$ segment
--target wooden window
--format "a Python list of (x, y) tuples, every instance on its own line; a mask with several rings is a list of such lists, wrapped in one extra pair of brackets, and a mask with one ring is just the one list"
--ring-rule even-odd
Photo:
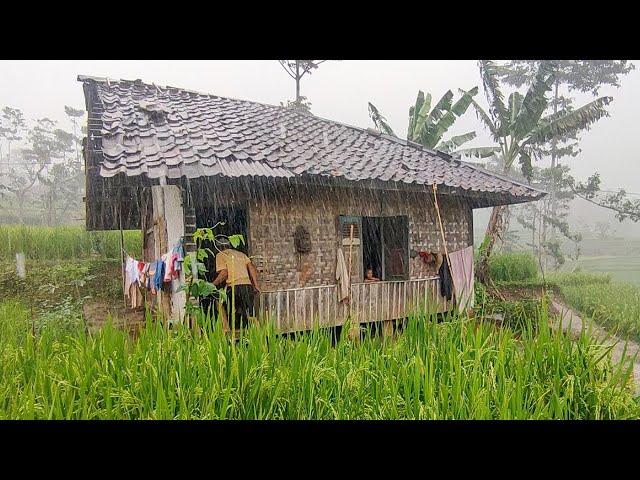
[(352, 246), (360, 245), (361, 241), (361, 217), (355, 216), (349, 216), (341, 215), (339, 218), (339, 229), (341, 240), (341, 244), (344, 246), (349, 246), (350, 242), (350, 237), (351, 225), (353, 225), (353, 241)]
[(363, 275), (366, 268), (371, 268), (375, 277), (389, 281), (407, 280), (409, 276), (409, 233), (407, 216), (388, 216), (386, 217), (362, 217), (361, 222), (362, 229)]

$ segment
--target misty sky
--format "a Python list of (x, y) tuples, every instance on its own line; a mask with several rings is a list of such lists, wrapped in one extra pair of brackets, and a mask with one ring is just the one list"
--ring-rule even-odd
[[(78, 74), (133, 80), (139, 78), (146, 82), (185, 88), (213, 94), (263, 102), (277, 105), (295, 96), (295, 84), (276, 61), (75, 61), (0, 61), (0, 109), (7, 105), (22, 109), (29, 120), (45, 116), (65, 123), (64, 104), (84, 109), (84, 100), (81, 83), (75, 80)], [(435, 102), (447, 90), (467, 89), (481, 84), (476, 61), (355, 61), (325, 62), (311, 75), (303, 79), (302, 92), (311, 102), (312, 112), (319, 116), (362, 127), (372, 126), (367, 112), (367, 101), (373, 102), (387, 118), (396, 133), (405, 138), (409, 106), (414, 102), (418, 89), (432, 93)], [(638, 68), (622, 79), (621, 87), (601, 89), (600, 95), (614, 95), (614, 103), (608, 108), (612, 116), (601, 120), (583, 135), (582, 155), (565, 161), (571, 166), (575, 177), (582, 180), (595, 171), (600, 172), (604, 188), (624, 188), (631, 192), (640, 192), (640, 164), (637, 160), (637, 143), (639, 136), (640, 88), (640, 62), (633, 61)], [(447, 135), (476, 130), (478, 137), (471, 145), (490, 145), (490, 139), (471, 108)], [(485, 104), (481, 89), (476, 99)]]

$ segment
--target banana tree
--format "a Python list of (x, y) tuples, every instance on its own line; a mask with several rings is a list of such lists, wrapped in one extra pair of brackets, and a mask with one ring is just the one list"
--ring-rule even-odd
[[(504, 174), (508, 174), (515, 163), (519, 163), (523, 175), (530, 181), (532, 176), (532, 157), (537, 158), (536, 148), (552, 139), (574, 134), (589, 127), (595, 122), (608, 114), (606, 107), (611, 101), (612, 97), (601, 97), (577, 109), (570, 111), (562, 110), (550, 115), (542, 116), (549, 102), (546, 94), (550, 91), (555, 80), (554, 75), (555, 64), (551, 61), (541, 62), (534, 80), (524, 96), (516, 91), (510, 94), (506, 103), (499, 81), (500, 66), (490, 60), (479, 61), (479, 67), (485, 95), (489, 106), (488, 113), (472, 99), (471, 105), (497, 145), (486, 147), (465, 149), (457, 152), (464, 156), (485, 157), (492, 154), (496, 156)], [(488, 281), (488, 261), (497, 239), (501, 238), (503, 233), (503, 217), (506, 206), (495, 206), (493, 210), (488, 224), (484, 240), (480, 248), (480, 256), (476, 270), (478, 279), (483, 282)]]
[[(438, 150), (447, 153), (456, 153), (457, 148), (474, 139), (476, 135), (474, 131), (452, 137), (445, 141), (441, 139), (457, 119), (464, 114), (473, 101), (473, 96), (478, 93), (478, 87), (466, 91), (460, 90), (462, 96), (453, 104), (454, 95), (451, 90), (447, 91), (439, 101), (431, 108), (432, 99), (431, 94), (419, 91), (415, 104), (409, 108), (409, 125), (407, 135), (407, 139), (431, 149)], [(368, 103), (369, 114), (376, 128), (383, 133), (396, 136), (386, 119), (372, 103)]]

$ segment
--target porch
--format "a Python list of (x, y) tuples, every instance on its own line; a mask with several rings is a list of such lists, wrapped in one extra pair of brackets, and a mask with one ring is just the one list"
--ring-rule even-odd
[(441, 312), (448, 309), (450, 302), (440, 295), (440, 280), (438, 276), (400, 281), (385, 281), (369, 283), (352, 283), (350, 291), (350, 299), (344, 302), (337, 302), (337, 285), (324, 285), (262, 292), (257, 301), (257, 315), (260, 322), (272, 321), (280, 333), (313, 329), (315, 324), (321, 327), (341, 326), (349, 316), (358, 324), (404, 318), (413, 313), (422, 311)]

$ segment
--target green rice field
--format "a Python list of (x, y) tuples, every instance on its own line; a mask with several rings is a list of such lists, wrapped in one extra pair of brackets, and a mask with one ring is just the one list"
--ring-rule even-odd
[[(611, 364), (608, 348), (591, 339), (586, 331), (576, 340), (549, 327), (551, 320), (545, 301), (523, 303), (510, 307), (486, 303), (486, 296), (478, 296), (474, 317), (414, 315), (391, 337), (378, 336), (366, 329), (359, 340), (337, 331), (317, 330), (293, 336), (278, 335), (270, 325), (253, 326), (235, 341), (222, 332), (219, 322), (199, 316), (203, 330), (190, 330), (179, 325), (169, 331), (147, 316), (147, 325), (135, 338), (109, 325), (93, 335), (85, 332), (82, 305), (91, 298), (121, 302), (119, 239), (104, 235), (96, 248), (91, 234), (69, 228), (46, 230), (0, 227), (5, 242), (0, 259), (0, 419), (623, 419), (640, 417), (640, 404), (633, 394), (630, 363)], [(565, 285), (564, 295), (571, 299), (569, 287), (593, 288), (593, 299), (610, 281), (597, 275), (573, 274), (557, 280)], [(16, 249), (28, 247), (27, 279), (17, 280), (13, 258)], [(510, 317), (501, 327), (484, 317), (499, 311)], [(131, 250), (139, 240), (133, 231), (128, 238)], [(633, 316), (636, 310), (622, 310), (618, 318)]]
[[(81, 226), (65, 226), (51, 227), (2, 225), (0, 229), (0, 259), (14, 259), (16, 253), (22, 252), (27, 259), (54, 260), (88, 258), (120, 258), (120, 231), (88, 232)], [(123, 231), (124, 249), (132, 255), (140, 255), (142, 244), (140, 231)]]
[(583, 257), (577, 262), (573, 262), (568, 264), (565, 270), (572, 269), (577, 267), (585, 271), (599, 273), (606, 273), (611, 275), (613, 279), (626, 282), (630, 282), (640, 286), (640, 256), (598, 256), (596, 257)]
[(581, 243), (582, 253), (578, 261), (568, 261), (562, 271), (570, 271), (577, 268), (589, 272), (610, 274), (613, 280), (635, 283), (640, 286), (640, 239), (632, 238), (613, 238), (609, 239), (584, 239)]
[(591, 342), (585, 334), (576, 342), (561, 333), (550, 331), (545, 312), (529, 322), (537, 322), (537, 329), (525, 328), (517, 338), (511, 330), (461, 317), (452, 317), (441, 323), (422, 317), (412, 318), (395, 339), (366, 336), (363, 340), (350, 340), (344, 334), (336, 343), (328, 332), (316, 330), (294, 338), (277, 335), (269, 326), (251, 327), (238, 343), (230, 340), (217, 324), (199, 334), (180, 327), (169, 331), (150, 321), (136, 340), (108, 326), (95, 335), (86, 335), (80, 330), (59, 330), (53, 323), (34, 335), (29, 310), (19, 303), (5, 300), (0, 306), (0, 419), (532, 419), (611, 419), (636, 418), (640, 412), (629, 387), (629, 367), (609, 364), (607, 349)]
[(586, 316), (596, 321), (609, 331), (622, 337), (640, 341), (640, 286), (633, 283), (612, 280), (612, 275), (592, 273), (575, 273), (552, 276), (551, 280), (556, 283), (561, 294), (569, 305)]

